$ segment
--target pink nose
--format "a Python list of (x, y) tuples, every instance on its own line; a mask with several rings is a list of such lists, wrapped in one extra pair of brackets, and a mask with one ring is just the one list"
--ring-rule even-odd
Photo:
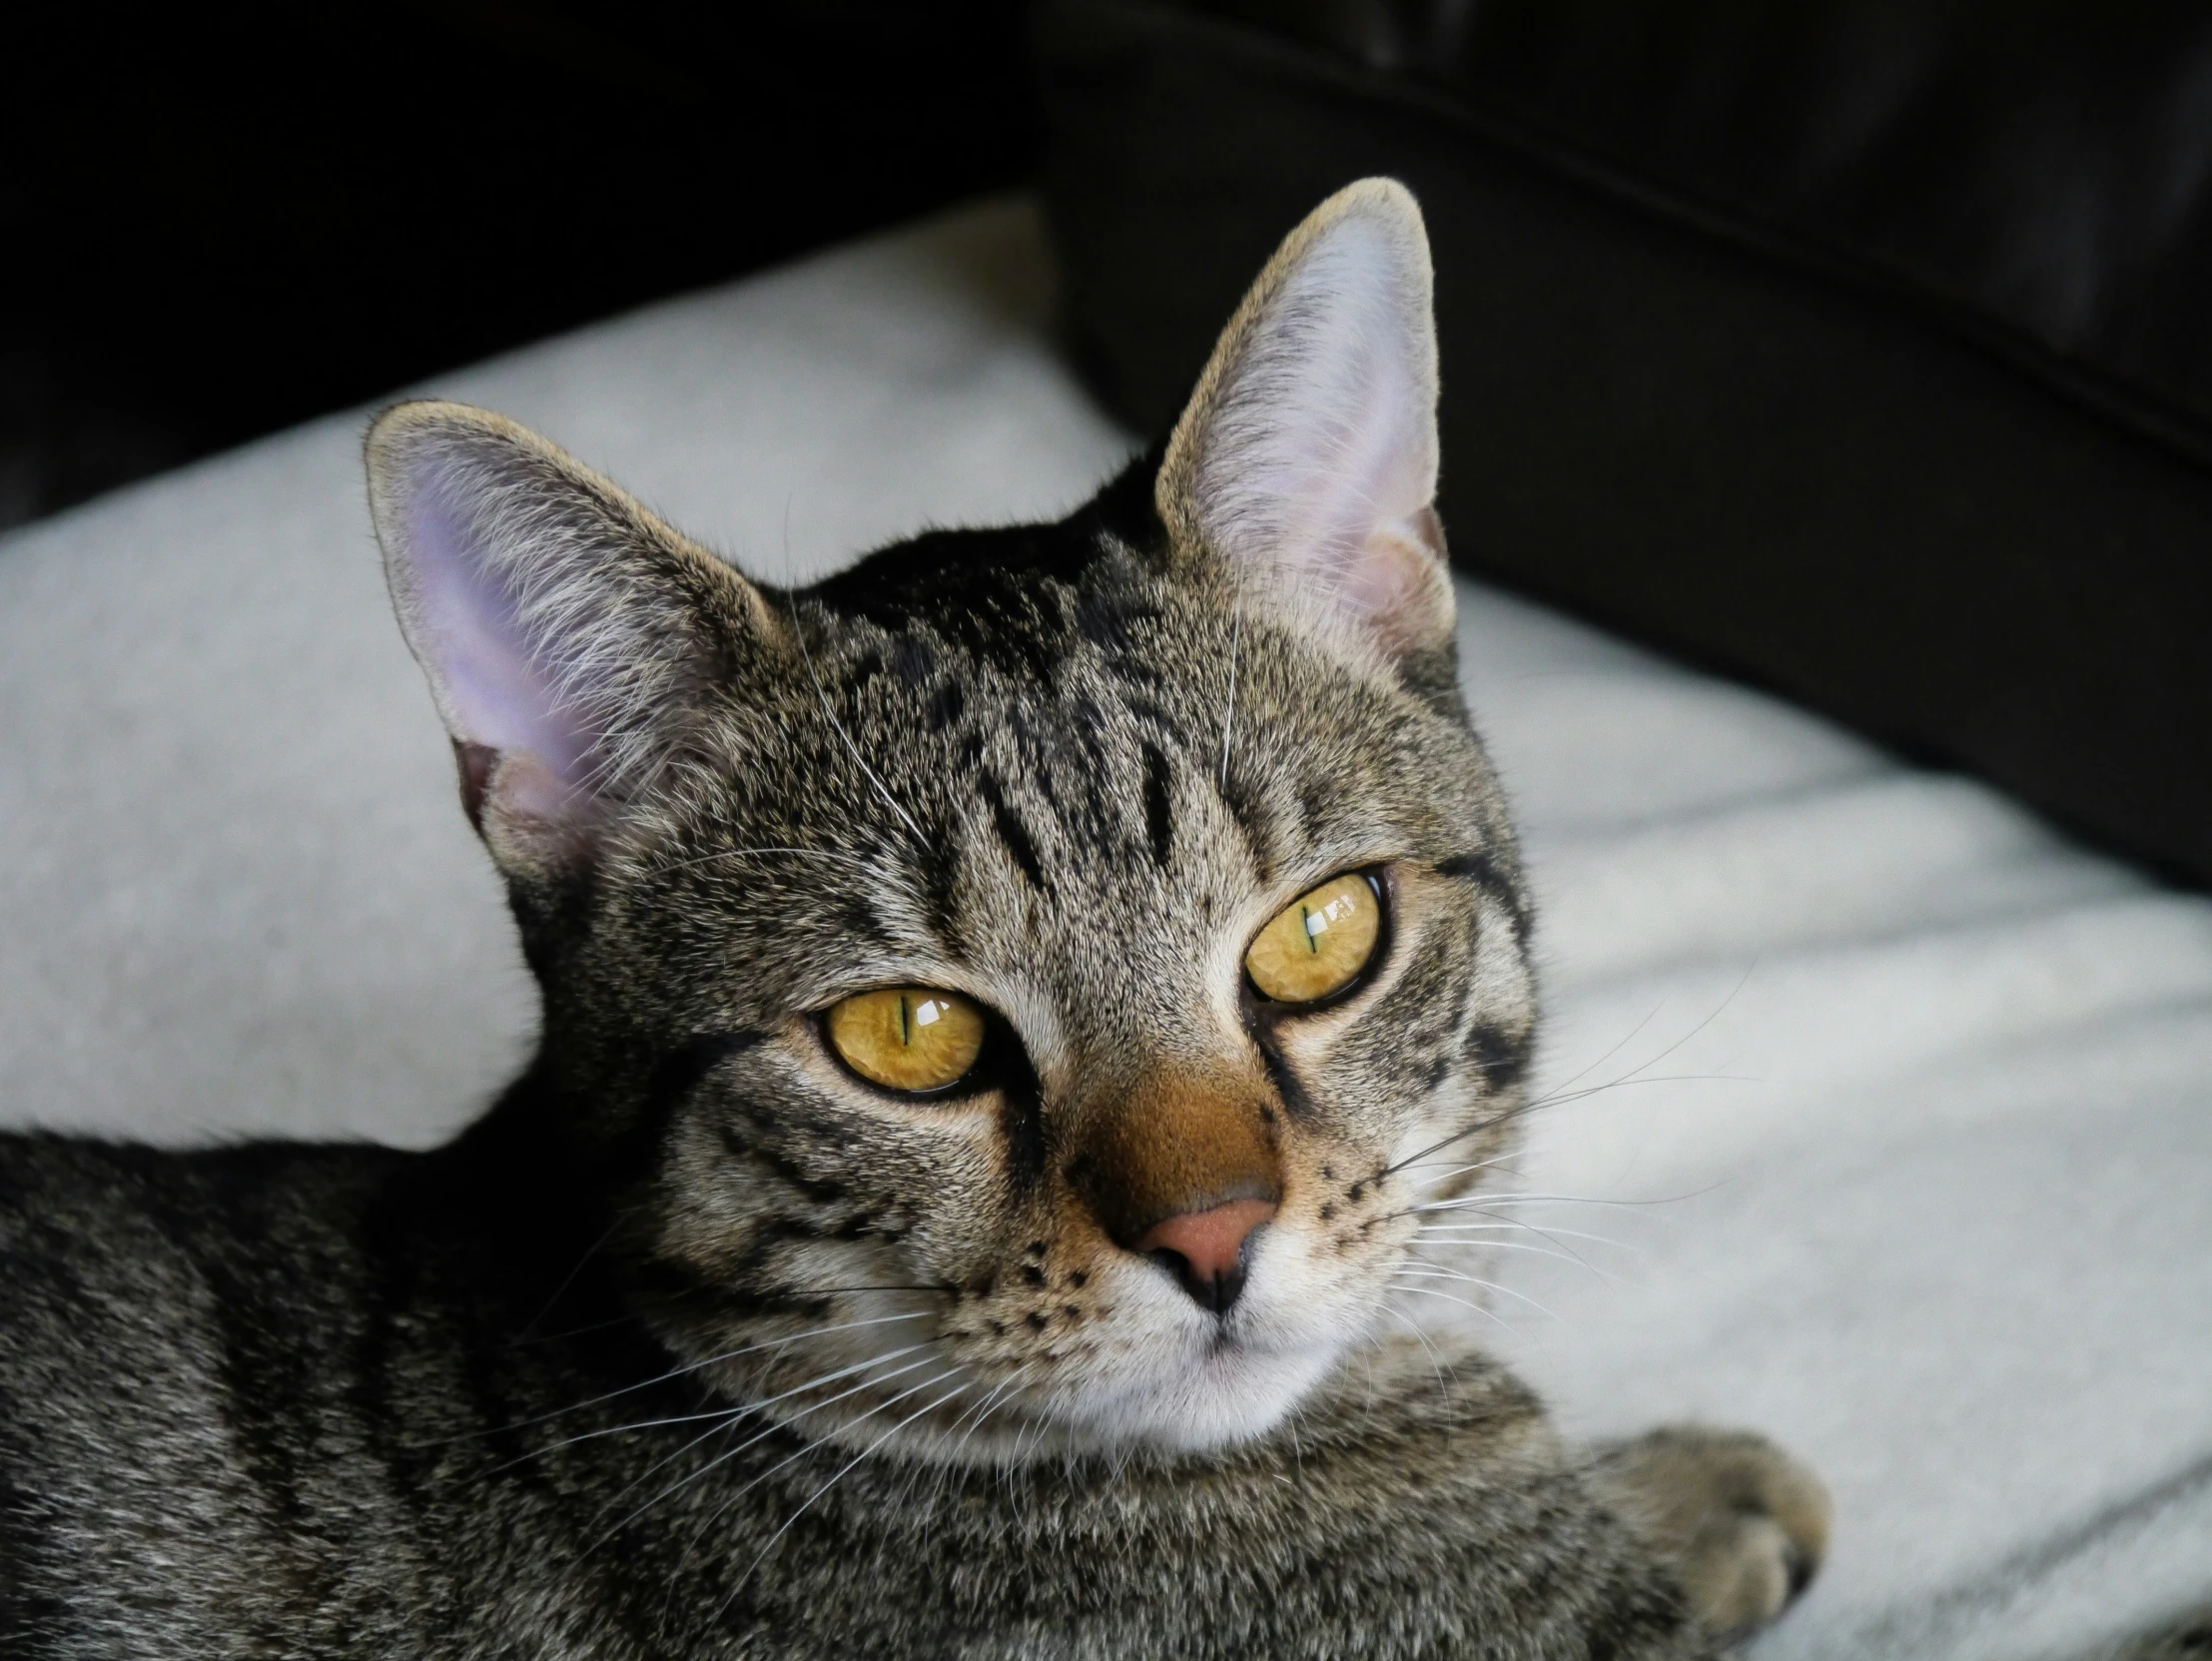
[(1161, 1261), (1201, 1306), (1224, 1313), (1240, 1294), (1244, 1279), (1244, 1250), (1252, 1233), (1276, 1214), (1275, 1203), (1259, 1200), (1238, 1200), (1199, 1211), (1178, 1214), (1155, 1225), (1135, 1241), (1131, 1249)]

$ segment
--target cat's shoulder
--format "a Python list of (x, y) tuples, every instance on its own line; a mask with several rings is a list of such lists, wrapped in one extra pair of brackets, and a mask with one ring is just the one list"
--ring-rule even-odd
[(39, 1286), (80, 1303), (100, 1288), (261, 1257), (260, 1248), (284, 1240), (305, 1250), (347, 1233), (410, 1157), (368, 1145), (257, 1143), (179, 1151), (139, 1144), (32, 1132), (0, 1134), (0, 1275), (24, 1294)]

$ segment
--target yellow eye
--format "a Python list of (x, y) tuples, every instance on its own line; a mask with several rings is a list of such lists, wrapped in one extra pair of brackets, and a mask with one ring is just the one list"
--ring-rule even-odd
[(1381, 902), (1374, 884), (1365, 875), (1346, 874), (1307, 892), (1271, 920), (1255, 939), (1245, 955), (1245, 968), (1255, 987), (1268, 999), (1286, 1003), (1310, 1003), (1343, 989), (1367, 966), (1380, 934)]
[(865, 1079), (897, 1091), (924, 1092), (955, 1084), (972, 1069), (982, 1049), (986, 1029), (981, 1013), (971, 1001), (950, 992), (920, 988), (900, 988), (867, 992), (846, 999), (828, 1011), (827, 1036), (841, 1058)]

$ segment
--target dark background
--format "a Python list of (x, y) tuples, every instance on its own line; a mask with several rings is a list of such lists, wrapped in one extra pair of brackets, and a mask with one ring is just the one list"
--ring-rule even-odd
[(788, 0), (782, 4), (567, 0), (321, 0), (309, 6), (137, 7), (37, 4), (12, 15), (0, 68), (0, 216), (9, 249), (0, 288), (0, 528), (46, 513), (127, 480), (325, 412), (377, 397), (428, 373), (1030, 176), (1038, 122), (1023, 54), (1023, 0)]
[(320, 413), (375, 401), (433, 372), (1001, 187), (1040, 184), (1064, 271), (1068, 343), (1107, 407), (1140, 430), (1171, 415), (1231, 306), (1278, 238), (1326, 192), (1367, 173), (1396, 174), (1420, 193), (1438, 252), (1446, 510), (1463, 564), (1696, 662), (1796, 698), (1928, 763), (1974, 769), (2074, 830), (2192, 883), (2212, 877), (2212, 7), (2059, 0), (406, 0), (161, 10), (45, 3), (9, 14), (0, 77), (0, 528)]

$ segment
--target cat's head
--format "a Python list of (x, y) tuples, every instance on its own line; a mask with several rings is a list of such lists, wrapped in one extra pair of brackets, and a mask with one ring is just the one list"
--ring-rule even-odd
[(457, 747), (465, 807), (508, 882), (546, 1010), (534, 1110), (576, 1171), (604, 1173), (633, 1293), (662, 1340), (728, 1391), (857, 1442), (890, 1432), (938, 1450), (1212, 1444), (1265, 1430), (1430, 1282), (1407, 1278), (1420, 1205), (1455, 1192), (1507, 1136), (1534, 1017), (1516, 855), (1499, 796), (1456, 689), (1452, 595), (1436, 513), (1436, 366), (1425, 233), (1409, 194), (1374, 180), (1335, 196), (1290, 237), (1232, 320), (1172, 436), (1062, 524), (922, 535), (796, 593), (754, 583), (542, 440), (498, 417), (447, 404), (400, 406), (369, 436), (372, 505), (400, 617)]

